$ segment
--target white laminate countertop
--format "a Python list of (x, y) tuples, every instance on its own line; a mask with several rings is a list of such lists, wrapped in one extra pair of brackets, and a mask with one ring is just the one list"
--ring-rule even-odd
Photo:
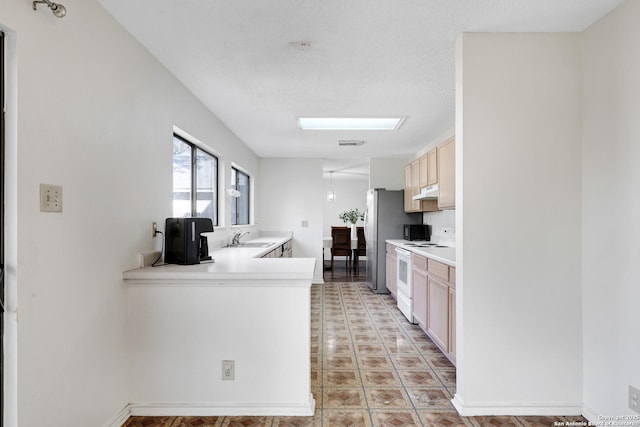
[(137, 282), (152, 281), (159, 284), (186, 280), (196, 282), (202, 281), (215, 282), (234, 280), (263, 281), (294, 280), (312, 280), (315, 268), (315, 258), (259, 258), (263, 255), (277, 248), (292, 238), (279, 236), (275, 237), (265, 236), (245, 241), (253, 243), (274, 243), (267, 247), (228, 247), (216, 248), (209, 250), (214, 262), (207, 262), (191, 265), (181, 265), (171, 264), (138, 268), (123, 272), (123, 278), (128, 281)]
[(413, 242), (400, 239), (391, 239), (385, 241), (388, 243), (397, 246), (412, 252), (443, 263), (453, 267), (456, 267), (456, 248), (454, 247), (439, 248), (433, 247), (418, 247), (406, 245)]

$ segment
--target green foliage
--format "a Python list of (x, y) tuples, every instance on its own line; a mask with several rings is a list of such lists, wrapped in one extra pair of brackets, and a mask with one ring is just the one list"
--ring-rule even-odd
[(364, 220), (364, 212), (360, 212), (357, 208), (353, 209), (342, 212), (339, 216), (339, 220), (340, 219), (347, 224), (354, 224), (359, 220)]

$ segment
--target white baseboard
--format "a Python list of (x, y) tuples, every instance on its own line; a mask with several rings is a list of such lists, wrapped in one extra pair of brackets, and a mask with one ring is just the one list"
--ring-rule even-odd
[(315, 405), (315, 400), (312, 395), (308, 404), (252, 404), (237, 404), (229, 403), (225, 404), (209, 403), (198, 404), (178, 403), (132, 403), (127, 407), (131, 416), (310, 416), (314, 415)]
[(598, 425), (599, 421), (601, 424), (603, 419), (600, 413), (599, 413), (589, 406), (583, 403), (582, 408), (582, 415), (590, 422), (594, 425)]
[(103, 427), (121, 427), (127, 420), (130, 416), (130, 409), (128, 404), (118, 413), (111, 418)]
[(582, 415), (583, 407), (582, 403), (540, 403), (523, 405), (515, 402), (502, 402), (498, 403), (494, 402), (489, 403), (469, 404), (463, 403), (457, 392), (451, 402), (461, 416), (565, 416), (573, 416)]

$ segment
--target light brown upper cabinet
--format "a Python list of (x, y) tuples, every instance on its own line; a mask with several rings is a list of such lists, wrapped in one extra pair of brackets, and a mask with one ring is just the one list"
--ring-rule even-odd
[(408, 164), (404, 169), (405, 175), (404, 201), (404, 212), (419, 212), (420, 207), (418, 201), (411, 200), (414, 194), (414, 187), (412, 177), (413, 177), (412, 170), (412, 164)]
[(428, 186), (429, 165), (428, 164), (428, 154), (423, 154), (419, 159), (419, 170), (420, 168), (419, 175), (420, 178), (419, 183), (420, 188)]
[(427, 180), (425, 185), (433, 185), (438, 183), (438, 177), (439, 179), (438, 170), (439, 172), (438, 165), (438, 153), (437, 148), (434, 148), (426, 154), (427, 158)]
[(438, 184), (439, 188), (438, 205), (439, 209), (455, 209), (455, 138), (454, 136), (437, 147), (437, 160)]
[(415, 160), (405, 167), (405, 183), (404, 206), (405, 212), (426, 212), (439, 210), (437, 200), (413, 200), (412, 197), (420, 193), (420, 188), (427, 185), (422, 185), (422, 179), (426, 178), (428, 169), (424, 170), (427, 166), (426, 155)]

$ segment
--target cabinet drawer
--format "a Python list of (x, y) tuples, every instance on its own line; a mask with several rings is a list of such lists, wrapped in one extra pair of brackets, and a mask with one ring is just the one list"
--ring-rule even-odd
[(425, 272), (427, 271), (427, 258), (419, 255), (413, 254), (412, 255), (412, 268), (418, 270)]
[(431, 259), (428, 259), (428, 272), (433, 275), (440, 278), (446, 282), (450, 281), (449, 280), (449, 267), (445, 264), (435, 261)]
[(449, 284), (451, 288), (455, 289), (456, 287), (456, 270), (454, 267), (450, 267), (449, 270)]

